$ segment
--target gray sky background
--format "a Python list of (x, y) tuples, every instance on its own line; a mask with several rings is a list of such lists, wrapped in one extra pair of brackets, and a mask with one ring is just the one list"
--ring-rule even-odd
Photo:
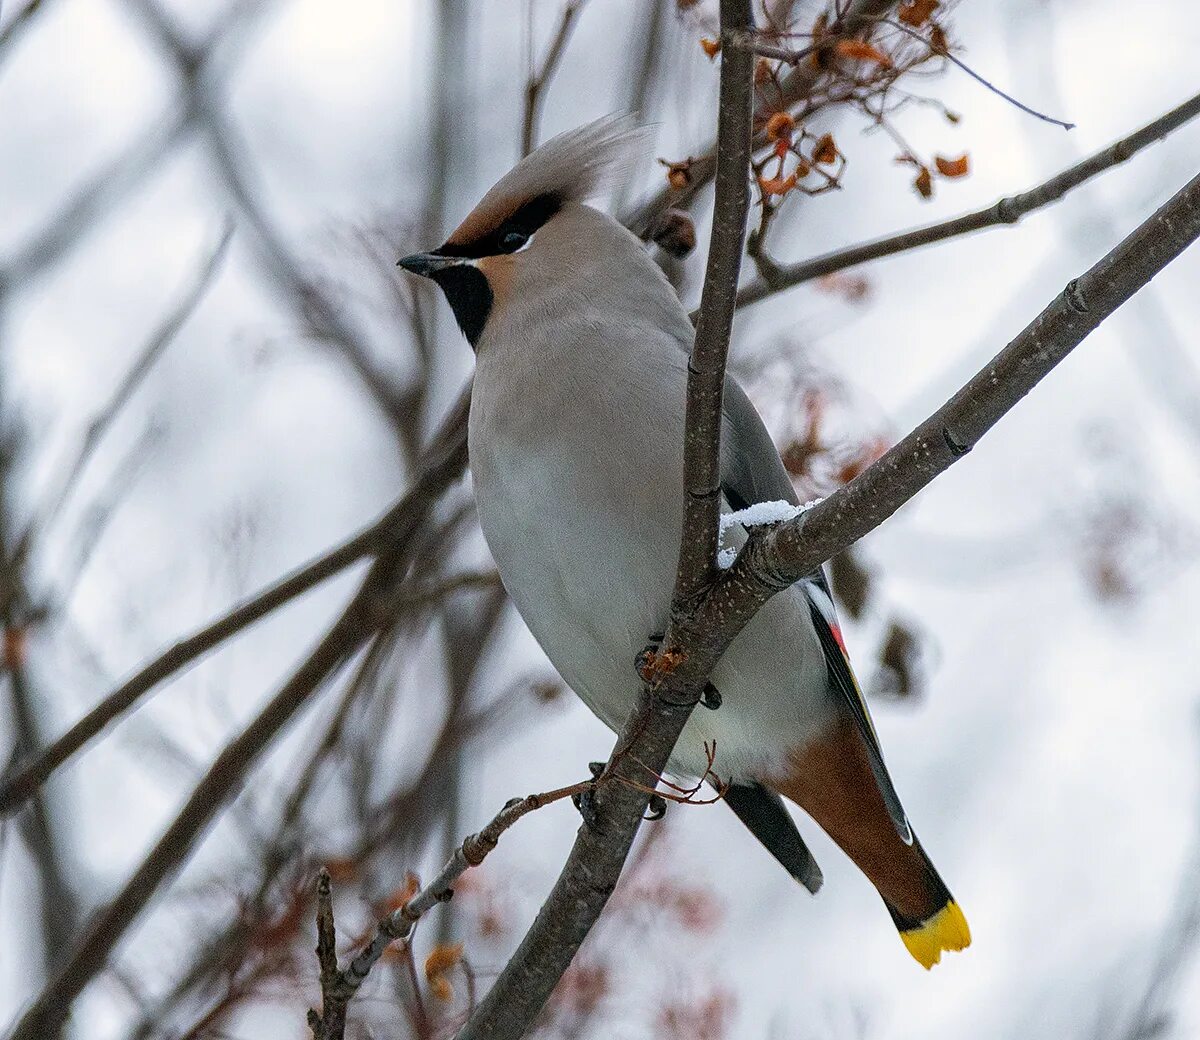
[[(723, 908), (716, 935), (666, 937), (701, 977), (720, 977), (738, 996), (737, 1037), (885, 1037), (892, 1040), (1112, 1035), (1152, 964), (1200, 825), (1200, 689), (1195, 616), (1200, 483), (1196, 434), (1179, 417), (1200, 387), (1200, 253), (1191, 251), (1083, 346), (961, 464), (865, 543), (891, 607), (916, 622), (933, 652), (927, 690), (918, 703), (879, 703), (875, 714), (897, 785), (924, 842), (970, 918), (975, 945), (926, 975), (908, 959), (874, 891), (829, 842), (804, 823), (828, 882), (815, 900), (784, 876), (722, 806), (673, 810), (674, 870), (712, 886)], [(350, 372), (317, 344), (306, 343), (255, 272), (247, 234), (239, 229), (217, 283), (154, 372), (89, 472), (85, 493), (101, 493), (124, 450), (153, 428), (152, 449), (71, 597), (64, 623), (35, 641), (35, 661), (59, 728), (138, 661), (256, 587), (371, 520), (401, 489), (404, 475)], [(971, 154), (972, 174), (919, 201), (889, 142), (849, 113), (831, 125), (849, 161), (842, 192), (798, 204), (773, 232), (776, 255), (790, 260), (969, 209), (1027, 187), (1178, 103), (1195, 90), (1200, 31), (1183, 0), (962, 2), (951, 21), (969, 64), (1023, 100), (1079, 124), (1070, 134), (1025, 116), (954, 69), (925, 85), (964, 119), (952, 127), (931, 109), (910, 108), (898, 124), (922, 153)], [(1191, 126), (1025, 223), (871, 265), (866, 306), (802, 287), (743, 314), (736, 325), (739, 352), (791, 346), (844, 382), (855, 406), (892, 437), (904, 433), (1025, 325), (1048, 300), (1194, 174), (1200, 127)], [(431, 69), (424, 0), (280, 0), (241, 60), (228, 95), (273, 217), (312, 269), (347, 280), (346, 229), (387, 216), (413, 222), (423, 208)], [(216, 238), (229, 205), (196, 143), (183, 145), (67, 257), (12, 300), (0, 328), (0, 375), (37, 448), (27, 473), (30, 500), (52, 483), (91, 415)], [(119, 2), (46, 0), (51, 8), (0, 71), (0, 257), (15, 251), (83, 179), (166, 112), (174, 84)], [(160, 727), (199, 765), (259, 706), (350, 593), (352, 576), (311, 594), (187, 674), (62, 775), (53, 789), (78, 822), (71, 853), (85, 892), (109, 893), (166, 825), (195, 776), (155, 747)], [(520, 3), (480, 0), (465, 47), (479, 60), (463, 80), (462, 163), (447, 187), (451, 226), (516, 158), (523, 78)], [(479, 825), (510, 796), (570, 782), (611, 747), (610, 735), (573, 699), (473, 763), (467, 825)], [(543, 138), (615, 109), (639, 0), (591, 0), (544, 109)], [(672, 24), (655, 144), (640, 183), (660, 184), (654, 154), (678, 159), (710, 137), (716, 78), (692, 24)], [(489, 877), (513, 876), (531, 917), (566, 854), (578, 820), (561, 804), (521, 822), (486, 864)], [(1098, 502), (1133, 500), (1155, 521), (1127, 544), (1139, 581), (1130, 598), (1098, 603), (1079, 560)], [(23, 931), (22, 860), (8, 852), (0, 892), (0, 1020), (13, 1013), (35, 983), (8, 950)], [(122, 948), (126, 964), (150, 965), (159, 949), (188, 942), (166, 913), (154, 913)], [(121, 999), (100, 984), (79, 1005), (95, 1040), (121, 1035)], [(1200, 1032), (1200, 968), (1186, 968), (1173, 1036)], [(470, 354), (441, 311), (446, 388), (469, 371)], [(242, 1025), (239, 1036), (299, 1036), (303, 1020), (275, 1014)], [(239, 853), (237, 830), (222, 824), (207, 838), (199, 864)], [(850, 652), (868, 660), (884, 619), (847, 626)], [(515, 672), (537, 658), (537, 648), (514, 620), (506, 653)], [(217, 4), (174, 3), (187, 26), (207, 27)], [(50, 536), (46, 572), (69, 567), (71, 545)], [(535, 3), (540, 52), (558, 6)], [(294, 730), (262, 781), (265, 798), (296, 739)], [(766, 379), (755, 391), (766, 412), (779, 408)], [(689, 260), (692, 303), (704, 257)], [(419, 743), (421, 718), (400, 721)]]

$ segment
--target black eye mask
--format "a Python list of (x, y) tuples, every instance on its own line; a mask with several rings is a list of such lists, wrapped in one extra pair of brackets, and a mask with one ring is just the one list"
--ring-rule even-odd
[(559, 197), (547, 194), (538, 196), (526, 203), (491, 232), (467, 243), (447, 243), (434, 251), (436, 255), (476, 259), (515, 252), (525, 245), (533, 234), (559, 211), (563, 202)]

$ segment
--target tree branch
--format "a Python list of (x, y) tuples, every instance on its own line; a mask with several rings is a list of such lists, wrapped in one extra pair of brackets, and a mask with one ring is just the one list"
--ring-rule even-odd
[[(343, 1040), (347, 1005), (392, 942), (407, 939), (418, 921), (433, 907), (450, 900), (454, 893), (453, 885), (468, 869), (478, 866), (497, 845), (502, 834), (524, 816), (549, 804), (593, 791), (600, 781), (588, 780), (547, 792), (513, 799), (479, 832), (464, 839), (431, 883), (418, 891), (398, 909), (380, 921), (374, 937), (344, 970), (339, 970), (332, 949), (333, 924), (328, 874), (323, 868), (318, 877), (318, 955), (321, 973), (323, 1013), (309, 1012), (309, 1023), (315, 1040)], [(332, 972), (329, 960), (333, 956)]]
[(760, 584), (787, 586), (879, 525), (953, 463), (971, 451), (984, 434), (1096, 328), (1200, 236), (1200, 177), (1196, 177), (1095, 265), (1070, 283), (1024, 330), (946, 404), (855, 479), (809, 511), (759, 537), (753, 537), (723, 582), (732, 586), (751, 578)]
[[(656, 224), (661, 215), (669, 208), (687, 208), (716, 175), (716, 147), (715, 142), (699, 152), (699, 157), (691, 159), (688, 184), (684, 189), (664, 188), (625, 219), (625, 223), (634, 233), (644, 237)], [(771, 112), (793, 107), (810, 97), (827, 74), (825, 69), (814, 62), (802, 62), (788, 73), (777, 91), (773, 90), (755, 109), (755, 118), (763, 122)], [(844, 14), (832, 19), (825, 37), (831, 47), (834, 40), (866, 33), (895, 6), (898, 0), (851, 0)], [(766, 143), (765, 131), (760, 131), (754, 138), (755, 149)]]
[(0, 295), (15, 287), (27, 285), (75, 247), (83, 236), (154, 170), (196, 127), (195, 112), (189, 102), (190, 93), (220, 74), (229, 75), (239, 47), (247, 46), (251, 22), (263, 16), (270, 3), (257, 0), (240, 0), (227, 6), (219, 25), (200, 44), (186, 48), (187, 76), (168, 113), (120, 154), (87, 179), (50, 218), (9, 257), (0, 262)]
[(262, 618), (369, 555), (389, 553), (409, 539), (428, 509), (428, 504), (459, 478), (466, 468), (466, 421), (470, 398), (469, 386), (462, 392), (428, 448), (412, 487), (387, 513), (368, 528), (271, 585), (201, 629), (177, 641), (101, 700), (99, 704), (32, 760), (17, 765), (0, 784), (0, 819), (15, 812), (53, 773), (100, 734), (110, 724), (138, 704), (155, 687)]
[[(71, 1006), (90, 980), (103, 969), (110, 955), (160, 887), (187, 860), (196, 842), (239, 788), (262, 755), (293, 717), (396, 611), (399, 588), (408, 566), (415, 534), (436, 501), (436, 495), (425, 495), (412, 501), (407, 535), (378, 557), (353, 599), (300, 667), (237, 737), (222, 750), (162, 837), (128, 879), (121, 891), (94, 915), (91, 924), (63, 966), (18, 1021), (9, 1040), (37, 1040), (53, 1033), (65, 1020)], [(454, 474), (462, 473), (464, 452)]]
[(2, 62), (11, 48), (15, 45), (32, 26), (35, 18), (46, 5), (45, 0), (28, 0), (24, 7), (19, 10), (0, 31), (0, 62)]
[(521, 157), (529, 155), (536, 143), (545, 88), (554, 75), (561, 61), (577, 20), (586, 0), (568, 0), (563, 9), (559, 26), (538, 72), (531, 72), (525, 88), (525, 104), (521, 142)]
[(227, 217), (215, 246), (209, 252), (179, 299), (159, 324), (109, 398), (90, 421), (75, 455), (53, 495), (49, 497), (41, 515), (30, 522), (28, 531), (23, 538), (24, 546), (31, 545), (34, 531), (45, 531), (57, 518), (103, 439), (130, 399), (179, 333), (204, 297), (220, 269), (233, 234), (234, 224)]
[[(684, 469), (684, 518), (672, 610), (682, 609), (714, 578), (719, 538), (718, 520), (720, 509), (720, 438), (725, 370), (749, 203), (748, 173), (752, 132), (752, 54), (744, 49), (726, 48), (722, 58), (718, 127), (718, 158), (713, 223), (697, 328), (689, 366), (685, 426)], [(748, 3), (726, 2), (722, 4), (722, 38), (747, 29), (752, 21)]]
[[(707, 679), (707, 673), (665, 697), (647, 686), (623, 728), (606, 768), (609, 775), (632, 782), (605, 784), (593, 793), (594, 814), (580, 829), (569, 858), (555, 886), (515, 954), (458, 1035), (458, 1040), (513, 1040), (524, 1035), (544, 1005), (614, 890), (648, 801), (649, 792), (639, 784), (640, 774), (622, 776), (631, 762), (660, 775)], [(708, 581), (715, 565), (719, 503), (719, 436), (724, 373), (748, 204), (748, 172), (751, 143), (753, 54), (745, 48), (729, 48), (722, 53), (718, 131), (717, 195), (701, 317), (689, 371), (685, 442), (685, 517), (671, 621), (664, 646), (674, 646), (675, 615)], [(746, 29), (751, 25), (750, 0), (721, 0), (722, 35)]]
[(747, 285), (737, 294), (738, 308), (752, 305), (778, 292), (847, 268), (995, 226), (1015, 224), (1028, 214), (1052, 204), (1100, 174), (1128, 160), (1148, 146), (1161, 140), (1200, 115), (1200, 93), (1143, 127), (1023, 193), (1005, 197), (982, 209), (945, 221), (920, 227), (842, 249), (790, 265), (775, 265), (771, 278), (760, 278)]

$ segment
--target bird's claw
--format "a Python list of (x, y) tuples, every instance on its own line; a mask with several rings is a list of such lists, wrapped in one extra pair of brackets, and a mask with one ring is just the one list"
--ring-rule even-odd
[(702, 693), (700, 699), (700, 704), (707, 709), (715, 711), (722, 706), (723, 700), (721, 694), (713, 684), (709, 682)]
[(597, 828), (598, 816), (595, 804), (595, 795), (594, 790), (590, 789), (583, 792), (572, 795), (572, 802), (582, 818), (584, 824), (589, 830)]
[[(588, 829), (594, 829), (597, 822), (597, 815), (594, 800), (594, 791), (590, 789), (572, 796), (572, 801)], [(588, 763), (588, 768), (594, 780), (599, 780), (607, 768), (607, 762), (596, 761)]]
[(647, 645), (636, 655), (634, 663), (635, 671), (639, 678), (645, 678), (649, 670), (653, 668), (656, 656), (664, 638), (664, 633), (654, 633), (649, 636)]

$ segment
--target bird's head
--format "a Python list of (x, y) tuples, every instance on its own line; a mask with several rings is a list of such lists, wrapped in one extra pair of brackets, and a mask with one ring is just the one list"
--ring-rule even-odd
[[(554, 138), (530, 154), (495, 184), (444, 243), (435, 250), (403, 257), (397, 265), (413, 273), (432, 279), (443, 291), (466, 338), (475, 347), (492, 315), (505, 307), (515, 284), (532, 285), (552, 280), (560, 268), (563, 241), (555, 249), (544, 243), (551, 238), (575, 237), (579, 227), (572, 226), (572, 213), (601, 189), (614, 169), (620, 169), (632, 156), (642, 132), (626, 118), (607, 117)], [(577, 240), (571, 247), (584, 253), (596, 244)]]

